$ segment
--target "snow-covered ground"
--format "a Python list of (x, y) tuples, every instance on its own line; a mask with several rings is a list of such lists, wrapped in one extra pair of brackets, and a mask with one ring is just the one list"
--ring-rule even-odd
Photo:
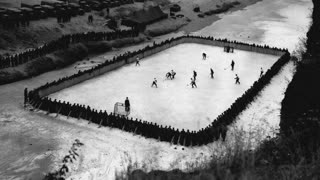
[(179, 146), (173, 146), (168, 143), (161, 143), (152, 139), (148, 139), (115, 129), (109, 128), (97, 128), (97, 125), (88, 125), (87, 121), (74, 119), (67, 119), (61, 116), (58, 121), (71, 123), (61, 129), (60, 137), (69, 142), (75, 134), (85, 145), (82, 147), (80, 160), (71, 166), (73, 172), (69, 179), (114, 179), (114, 172), (119, 172), (126, 169), (129, 164), (136, 168), (142, 168), (146, 170), (158, 169), (167, 170), (178, 168), (186, 170), (199, 165), (203, 162), (207, 162), (212, 156), (222, 156), (228, 150), (233, 150), (235, 143), (244, 143), (245, 148), (255, 148), (261, 140), (269, 136), (273, 136), (278, 126), (277, 113), (280, 112), (281, 102), (285, 89), (290, 81), (294, 72), (294, 65), (290, 61), (273, 79), (270, 85), (265, 88), (258, 99), (251, 104), (248, 110), (243, 112), (238, 118), (237, 122), (229, 127), (226, 142), (217, 141), (206, 146), (187, 148)]
[[(255, 137), (253, 147), (279, 128), (279, 115), (283, 93), (292, 77), (295, 68), (293, 64), (289, 62), (283, 69), (261, 93), (259, 97), (238, 118), (237, 122), (229, 128), (226, 142), (216, 142), (206, 146), (195, 148), (186, 148), (171, 146), (167, 143), (162, 143), (147, 139), (114, 129), (106, 128), (98, 128), (93, 124), (88, 125), (86, 121), (71, 119), (67, 120), (63, 117), (53, 118), (41, 113), (25, 111), (22, 106), (23, 96), (23, 89), (26, 85), (30, 89), (40, 86), (48, 82), (77, 72), (74, 65), (63, 69), (49, 72), (33, 78), (6, 85), (0, 86), (0, 139), (1, 143), (0, 150), (0, 179), (40, 179), (42, 173), (51, 169), (58, 167), (70, 148), (75, 139), (79, 139), (84, 144), (79, 151), (81, 156), (72, 167), (69, 179), (114, 179), (114, 173), (125, 168), (131, 162), (139, 162), (139, 167), (144, 166), (148, 169), (171, 169), (175, 168), (188, 169), (188, 164), (197, 163), (204, 161), (214, 155), (220, 155), (225, 152), (225, 147), (233, 147), (235, 141), (239, 142), (239, 138)], [(204, 36), (211, 35), (264, 44), (278, 45), (282, 47), (288, 47), (291, 52), (294, 48), (300, 37), (304, 37), (308, 28), (310, 9), (312, 5), (311, 0), (264, 0), (243, 10), (224, 15), (220, 20), (200, 32)], [(141, 48), (141, 44), (92, 58), (101, 60), (126, 51)], [(272, 27), (268, 29), (266, 25), (273, 25), (274, 22), (278, 28)], [(298, 15), (302, 20), (297, 21)]]
[(199, 31), (193, 33), (193, 34), (208, 35), (216, 37), (232, 39), (247, 42), (272, 45), (276, 47), (287, 48), (291, 51), (294, 51), (301, 38), (306, 37), (306, 33), (309, 27), (310, 20), (310, 16), (313, 6), (311, 0), (263, 0), (251, 6), (246, 7), (244, 10), (234, 12), (230, 14), (226, 13), (219, 16), (222, 19)]
[[(170, 126), (181, 129), (198, 130), (207, 126), (220, 114), (224, 111), (256, 81), (259, 77), (261, 67), (265, 71), (270, 68), (279, 57), (251, 52), (238, 50), (233, 53), (228, 53), (222, 52), (224, 48), (198, 44), (181, 44), (146, 58), (141, 61), (141, 66), (137, 66), (133, 63), (121, 68), (63, 90), (50, 95), (51, 98), (69, 102), (77, 103), (87, 105), (99, 110), (107, 110), (107, 112), (113, 112), (115, 102), (120, 102), (124, 103), (124, 98), (129, 97), (131, 104), (131, 108), (130, 117), (136, 118), (156, 123), (165, 126)], [(194, 69), (198, 74), (196, 82), (198, 87), (193, 89), (190, 85), (190, 79), (193, 75)], [(177, 74), (174, 80), (169, 80), (165, 78), (165, 74), (173, 69)], [(153, 78), (158, 79), (158, 88), (150, 88)], [(240, 77), (240, 85), (235, 84), (235, 73)], [(210, 67), (215, 71), (214, 79), (210, 79)], [(231, 60), (235, 61), (235, 68), (232, 72), (230, 67)], [(207, 53), (207, 59), (202, 61), (202, 52)]]

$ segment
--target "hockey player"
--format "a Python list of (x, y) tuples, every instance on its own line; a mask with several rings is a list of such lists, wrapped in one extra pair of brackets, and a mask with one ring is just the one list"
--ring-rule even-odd
[(197, 86), (195, 81), (192, 77), (191, 79), (191, 83), (190, 83), (193, 89), (195, 86), (197, 89)]
[(193, 73), (193, 77), (194, 81), (196, 81), (197, 73), (194, 69)]
[(172, 81), (172, 74), (169, 72), (166, 73), (166, 78), (169, 79), (169, 77)]
[(125, 101), (124, 105), (125, 103), (125, 111), (128, 112), (130, 111), (130, 103), (128, 97), (126, 97)]
[(210, 74), (212, 79), (214, 79), (214, 72), (212, 68), (210, 68)]
[(135, 66), (140, 66), (139, 59), (139, 57), (136, 58), (136, 62)]
[(204, 57), (201, 59), (206, 60), (206, 53), (202, 53), (202, 57)]
[(155, 77), (154, 80), (152, 83), (151, 87), (155, 86), (157, 89), (157, 81)]
[(232, 60), (231, 65), (231, 69), (233, 72), (234, 68), (235, 62)]
[(240, 80), (239, 82), (240, 79), (236, 73), (235, 81), (236, 80), (235, 84), (240, 84)]
[(171, 71), (171, 79), (174, 79), (176, 74), (176, 72), (172, 70)]
[(261, 66), (260, 74), (260, 78), (263, 76), (264, 72)]

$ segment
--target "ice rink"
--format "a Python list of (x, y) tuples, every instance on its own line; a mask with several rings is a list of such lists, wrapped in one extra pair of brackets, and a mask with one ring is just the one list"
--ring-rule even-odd
[[(165, 126), (170, 126), (181, 129), (197, 130), (207, 126), (211, 122), (226, 109), (253, 84), (253, 82), (259, 78), (261, 66), (265, 72), (280, 57), (237, 50), (233, 53), (227, 53), (223, 52), (223, 48), (205, 45), (195, 44), (181, 44), (141, 60), (140, 62), (141, 66), (135, 66), (135, 63), (123, 67), (90, 80), (84, 82), (51, 95), (50, 97), (65, 101), (87, 105), (99, 110), (107, 110), (107, 112), (113, 112), (115, 102), (123, 102), (128, 96), (131, 104), (131, 114), (128, 116), (156, 123)], [(190, 79), (193, 75), (193, 69), (197, 72), (198, 76), (196, 81), (198, 88), (191, 88), (190, 83)], [(165, 74), (173, 69), (177, 74), (174, 80), (165, 79)], [(158, 81), (158, 88), (151, 88), (151, 83), (155, 77)], [(240, 77), (240, 85), (235, 84), (235, 73)], [(231, 60), (235, 60), (235, 69), (231, 72)], [(214, 69), (214, 79), (210, 78), (210, 68)], [(202, 60), (202, 54), (204, 51), (208, 56), (206, 60)]]

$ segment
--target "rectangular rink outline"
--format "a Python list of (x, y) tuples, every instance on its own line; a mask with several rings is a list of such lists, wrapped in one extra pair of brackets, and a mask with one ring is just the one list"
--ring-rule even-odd
[[(260, 67), (264, 69), (268, 69), (275, 63), (279, 56), (269, 55), (247, 51), (238, 50), (234, 53), (225, 53), (221, 47), (206, 45), (195, 43), (183, 43), (142, 59), (140, 67), (135, 65), (135, 63), (129, 64), (115, 70), (49, 95), (49, 98), (79, 104), (89, 105), (90, 108), (112, 112), (114, 103), (125, 99), (125, 97), (129, 97), (132, 107), (132, 111), (129, 117), (137, 118), (164, 126), (169, 126), (181, 129), (198, 130), (205, 127), (222, 113), (257, 80), (259, 79)], [(189, 84), (193, 69), (198, 72), (197, 81), (198, 88), (192, 89)], [(177, 76), (173, 81), (165, 79), (165, 73), (172, 69), (177, 72)], [(241, 85), (234, 85), (234, 79), (236, 73), (241, 76)], [(158, 78), (158, 88), (150, 88), (153, 77)], [(236, 60), (236, 66), (235, 71), (231, 71), (230, 66), (231, 59)], [(213, 67), (215, 74), (215, 78), (211, 79), (209, 73), (209, 67)], [(207, 59), (202, 61), (201, 52), (207, 52)]]
[[(29, 102), (34, 108), (39, 109), (53, 113), (61, 114), (69, 117), (69, 115), (64, 112), (60, 112), (62, 107), (76, 109), (81, 107), (82, 105), (74, 107), (68, 101), (66, 105), (44, 97), (47, 93), (59, 91), (59, 88), (62, 88), (67, 85), (71, 86), (90, 78), (101, 74), (101, 69), (113, 65), (113, 69), (108, 68), (106, 72), (118, 68), (121, 62), (129, 63), (128, 60), (130, 59), (134, 60), (137, 55), (143, 55), (147, 56), (151, 54), (155, 51), (159, 52), (161, 49), (165, 49), (184, 42), (195, 43), (197, 42), (192, 40), (204, 41), (200, 44), (218, 44), (219, 47), (228, 46), (248, 51), (259, 52), (263, 54), (269, 54), (281, 56), (263, 76), (259, 80), (255, 81), (253, 85), (226, 110), (215, 119), (214, 123), (210, 123), (207, 127), (196, 132), (183, 131), (173, 128), (166, 129), (155, 124), (131, 120), (110, 114), (107, 119), (102, 119), (98, 123), (95, 119), (94, 123), (102, 125), (120, 129), (129, 132), (143, 136), (147, 138), (152, 138), (171, 143), (186, 146), (199, 146), (204, 145), (216, 140), (221, 136), (225, 136), (227, 130), (225, 127), (229, 125), (235, 121), (237, 116), (252, 102), (265, 86), (269, 84), (271, 80), (282, 68), (286, 64), (290, 61), (291, 57), (287, 49), (273, 48), (268, 46), (264, 46), (233, 41), (230, 41), (226, 39), (215, 39), (212, 37), (191, 36), (187, 35), (167, 40), (158, 44), (154, 44), (152, 47), (148, 46), (137, 51), (127, 53), (125, 57), (124, 56), (115, 58), (110, 62), (106, 62), (91, 69), (83, 72), (79, 71), (77, 74), (48, 83), (29, 92)], [(114, 122), (117, 124), (109, 124), (109, 117)], [(42, 104), (46, 104), (48, 109), (41, 107)], [(148, 132), (150, 127), (153, 133)], [(114, 65), (118, 62), (118, 67)], [(86, 119), (91, 123), (91, 119)], [(56, 109), (60, 107), (60, 111)]]

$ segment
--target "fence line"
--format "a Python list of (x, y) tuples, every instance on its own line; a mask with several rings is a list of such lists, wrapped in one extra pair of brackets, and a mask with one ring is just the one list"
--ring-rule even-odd
[[(261, 46), (226, 40), (227, 39), (215, 39), (211, 37), (187, 36), (180, 36), (182, 37), (173, 38), (152, 46), (148, 46), (142, 49), (120, 55), (111, 60), (85, 71), (80, 71), (76, 74), (58, 80), (47, 84), (25, 94), (27, 101), (34, 107), (52, 113), (61, 114), (70, 117), (85, 119), (100, 126), (107, 126), (117, 128), (126, 131), (141, 135), (148, 138), (152, 138), (171, 143), (187, 146), (204, 145), (212, 142), (222, 137), (223, 141), (226, 138), (227, 126), (234, 122), (236, 118), (255, 98), (258, 94), (269, 82), (290, 59), (290, 54), (286, 49), (271, 48), (268, 46)], [(45, 96), (92, 78), (120, 67), (128, 63), (134, 62), (136, 57), (143, 58), (159, 52), (182, 43), (196, 43), (219, 46), (220, 47), (228, 46), (243, 50), (261, 53), (281, 56), (264, 75), (254, 82), (254, 84), (225, 111), (215, 119), (212, 123), (198, 131), (181, 130), (175, 129), (170, 126), (163, 127), (160, 125), (136, 119), (135, 120), (110, 113), (100, 111), (93, 109), (88, 106), (53, 100)]]

